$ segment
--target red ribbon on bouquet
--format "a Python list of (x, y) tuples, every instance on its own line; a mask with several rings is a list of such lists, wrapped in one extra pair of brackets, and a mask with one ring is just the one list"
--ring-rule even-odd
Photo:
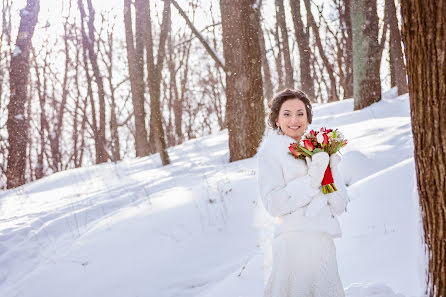
[(337, 191), (337, 189), (334, 183), (334, 181), (331, 170), (330, 165), (328, 165), (323, 178), (322, 183), (322, 191), (324, 194), (331, 193), (335, 191)]

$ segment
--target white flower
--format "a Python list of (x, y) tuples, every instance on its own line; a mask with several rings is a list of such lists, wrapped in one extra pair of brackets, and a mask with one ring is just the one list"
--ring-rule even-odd
[(322, 144), (324, 140), (323, 133), (318, 133), (316, 137), (317, 138), (317, 142), (321, 144)]

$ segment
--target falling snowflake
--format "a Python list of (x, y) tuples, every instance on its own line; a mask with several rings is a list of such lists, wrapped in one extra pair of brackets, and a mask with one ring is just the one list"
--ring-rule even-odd
[(14, 57), (22, 53), (22, 52), (19, 46), (16, 46), (14, 49), (13, 53), (12, 54), (13, 58)]
[(23, 114), (19, 114), (14, 117), (14, 118), (18, 120), (23, 121), (24, 119), (24, 115)]

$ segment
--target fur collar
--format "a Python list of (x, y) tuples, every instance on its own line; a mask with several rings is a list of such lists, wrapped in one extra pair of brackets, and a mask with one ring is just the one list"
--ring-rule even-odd
[(268, 129), (267, 128), (266, 134), (263, 138), (261, 143), (259, 147), (259, 152), (261, 153), (265, 153), (269, 152), (277, 154), (277, 153), (282, 151), (284, 152), (288, 152), (288, 148), (290, 144), (296, 142), (294, 139), (286, 135), (279, 133), (278, 130)]

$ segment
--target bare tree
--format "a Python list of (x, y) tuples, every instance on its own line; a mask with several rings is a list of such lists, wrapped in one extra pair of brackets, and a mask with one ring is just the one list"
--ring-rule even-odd
[(11, 60), (10, 77), (10, 100), (8, 106), (8, 118), (7, 122), (8, 138), (8, 161), (6, 174), (7, 180), (7, 188), (14, 188), (24, 184), (26, 181), (25, 173), (26, 169), (26, 160), (27, 156), (26, 151), (28, 140), (28, 124), (25, 115), (25, 106), (28, 96), (27, 91), (28, 79), (30, 70), (29, 59), (32, 38), (38, 18), (40, 6), (39, 0), (27, 0), (27, 4), (25, 8), (20, 11), (21, 20), (16, 41), (16, 46), (12, 54)]
[[(78, 0), (78, 4), (81, 17), (81, 29), (83, 42), (83, 46), (86, 48), (93, 72), (94, 77), (98, 88), (99, 116), (99, 126), (96, 126), (94, 130), (96, 153), (96, 162), (97, 164), (105, 162), (108, 160), (108, 154), (106, 150), (106, 145), (105, 132), (106, 128), (105, 121), (106, 116), (105, 113), (105, 94), (102, 76), (99, 68), (97, 56), (97, 52), (94, 47), (95, 45), (95, 28), (94, 26), (95, 12), (92, 5), (91, 0), (87, 0), (88, 10), (89, 12), (87, 24), (88, 28), (88, 37), (85, 29), (84, 20), (87, 16), (83, 4), (83, 0)], [(91, 100), (92, 108), (95, 104), (94, 100)]]
[(287, 88), (294, 88), (293, 68), (291, 61), (290, 48), (288, 38), (288, 31), (286, 22), (286, 18), (284, 5), (283, 0), (276, 0), (276, 15), (278, 26), (279, 24), (282, 39), (281, 39), (283, 54), (285, 70), (285, 83)]
[(138, 1), (134, 3), (137, 7), (136, 11), (139, 11), (138, 18), (136, 22), (136, 36), (138, 49), (136, 51), (133, 32), (131, 0), (124, 0), (124, 19), (126, 35), (127, 53), (129, 74), (131, 86), (132, 99), (134, 112), (135, 130), (135, 148), (137, 157), (147, 156), (149, 152), (148, 135), (145, 122), (146, 118), (146, 113), (144, 107), (144, 87), (143, 56), (141, 56), (141, 49), (144, 50), (144, 43), (142, 43), (145, 35), (144, 20), (140, 15), (146, 13), (147, 1)]
[[(274, 91), (273, 90), (273, 86), (271, 78), (271, 72), (269, 64), (267, 57), (266, 45), (265, 44), (264, 33), (261, 22), (258, 22), (259, 26), (258, 30), (259, 34), (260, 49), (261, 53), (262, 65), (263, 76), (264, 90), (264, 96), (270, 100), (273, 96)], [(260, 0), (259, 3), (259, 11), (261, 12), (262, 5), (262, 1)]]
[(403, 21), (402, 32), (405, 49), (409, 86), (409, 93), (413, 135), (415, 148), (414, 152), (418, 192), (421, 206), (425, 240), (429, 262), (427, 287), (429, 296), (434, 297), (446, 296), (446, 275), (445, 271), (446, 255), (446, 227), (445, 223), (446, 211), (446, 197), (445, 193), (446, 183), (446, 125), (446, 61), (445, 57), (446, 47), (446, 6), (444, 1), (414, 0), (401, 0)]
[(305, 27), (302, 20), (301, 11), (300, 0), (290, 0), (291, 11), (293, 19), (294, 26), (296, 39), (298, 45), (300, 58), (300, 70), (301, 90), (307, 94), (311, 98), (315, 98), (314, 87), (314, 83), (313, 79), (310, 65), (311, 55), (309, 30)]
[(266, 125), (264, 121), (265, 116), (264, 112), (260, 48), (258, 36), (259, 21), (259, 10), (254, 6), (255, 0), (232, 1), (228, 0), (220, 0), (223, 34), (223, 46), (226, 65), (226, 114), (228, 126), (230, 157), (230, 162), (251, 157), (256, 153)]
[(404, 62), (402, 49), (401, 44), (401, 37), (400, 30), (398, 24), (396, 9), (394, 0), (385, 0), (385, 11), (390, 31), (389, 47), (390, 55), (390, 62), (391, 86), (397, 86), (399, 95), (403, 94), (408, 92), (408, 89), (406, 75), (407, 77), (406, 68)]
[(162, 117), (160, 101), (160, 93), (161, 73), (165, 56), (165, 47), (169, 29), (170, 27), (170, 16), (171, 12), (170, 5), (170, 0), (164, 0), (163, 16), (160, 33), (157, 60), (155, 64), (153, 48), (152, 22), (150, 15), (150, 5), (148, 6), (147, 23), (147, 41), (146, 46), (148, 77), (150, 97), (150, 109), (151, 113), (150, 118), (150, 139), (154, 141), (156, 149), (159, 153), (164, 166), (170, 163), (169, 156), (168, 156), (164, 131), (162, 124)]
[(351, 0), (340, 0), (337, 6), (339, 14), (341, 29), (341, 34), (340, 49), (341, 51), (340, 56), (343, 60), (342, 66), (339, 69), (341, 81), (344, 91), (344, 98), (353, 98), (353, 56), (352, 33), (351, 10)]
[(316, 41), (317, 46), (319, 54), (323, 62), (323, 64), (327, 71), (330, 80), (330, 84), (328, 100), (330, 102), (339, 100), (337, 89), (337, 85), (334, 68), (330, 62), (324, 50), (318, 27), (312, 13), (310, 0), (304, 0), (305, 5), (307, 13), (307, 17)]
[(358, 110), (370, 105), (375, 102), (381, 100), (380, 62), (382, 50), (378, 41), (378, 21), (376, 0), (351, 0), (352, 4), (351, 8), (353, 41), (354, 88), (354, 109)]

